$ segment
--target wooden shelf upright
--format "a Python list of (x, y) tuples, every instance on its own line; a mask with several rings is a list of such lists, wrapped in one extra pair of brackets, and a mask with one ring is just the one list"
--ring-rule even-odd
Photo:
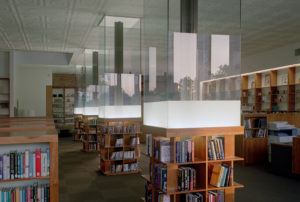
[(73, 140), (75, 141), (79, 141), (77, 142), (81, 141), (82, 137), (84, 134), (83, 119), (83, 115), (81, 114), (74, 114), (74, 129)]
[(99, 152), (100, 148), (99, 147), (99, 139), (97, 123), (98, 116), (96, 115), (84, 115), (83, 118), (83, 132), (84, 132), (82, 140), (83, 146), (82, 152)]
[[(204, 201), (208, 202), (208, 195), (211, 191), (224, 190), (225, 202), (233, 202), (235, 197), (234, 196), (236, 188), (243, 188), (244, 186), (236, 182), (233, 178), (230, 186), (220, 187), (216, 187), (210, 184), (210, 179), (209, 166), (212, 164), (220, 163), (225, 163), (234, 169), (234, 163), (238, 161), (243, 161), (243, 158), (236, 156), (235, 149), (235, 136), (244, 134), (244, 127), (240, 126), (234, 127), (222, 127), (200, 128), (167, 129), (147, 126), (143, 126), (143, 131), (146, 133), (151, 133), (152, 137), (161, 137), (170, 139), (170, 163), (164, 163), (153, 157), (153, 143), (152, 146), (152, 155), (146, 155), (150, 160), (151, 168), (152, 172), (147, 175), (142, 176), (152, 187), (152, 202), (155, 202), (154, 196), (156, 191), (161, 191), (163, 194), (170, 195), (170, 201), (175, 202), (179, 202), (184, 201), (182, 195), (190, 193), (203, 193)], [(184, 139), (188, 137), (194, 140), (194, 154), (195, 160), (192, 162), (176, 163), (176, 142)], [(192, 190), (188, 190), (182, 191), (178, 190), (178, 169), (182, 166), (186, 166), (193, 167), (196, 171), (196, 187)], [(209, 160), (208, 155), (208, 142), (212, 136), (222, 136), (224, 139), (224, 160)], [(162, 190), (154, 184), (154, 165), (155, 163), (163, 164), (167, 170), (167, 181), (166, 190)]]
[[(55, 202), (59, 201), (59, 189), (58, 166), (58, 137), (53, 121), (51, 126), (49, 126), (49, 123), (43, 125), (42, 127), (40, 120), (29, 119), (24, 118), (24, 119), (20, 118), (16, 119), (12, 118), (10, 124), (7, 128), (2, 127), (0, 130), (0, 147), (3, 147), (7, 145), (13, 145), (18, 146), (27, 145), (37, 145), (47, 143), (49, 144), (50, 156), (50, 171), (49, 176), (38, 177), (30, 178), (14, 179), (4, 180), (0, 180), (0, 184), (13, 183), (17, 183), (21, 182), (24, 184), (22, 186), (28, 182), (29, 185), (32, 185), (32, 181), (49, 180), (50, 192), (50, 202)], [(23, 120), (25, 124), (29, 121), (30, 120), (30, 125), (22, 125)], [(7, 123), (8, 120), (0, 120), (0, 123)], [(14, 150), (13, 146), (11, 146), (11, 149)], [(37, 120), (37, 124), (33, 123)]]
[[(138, 168), (137, 160), (138, 156), (138, 140), (140, 132), (140, 127), (141, 119), (129, 118), (122, 118), (118, 119), (99, 119), (100, 142), (100, 171), (105, 175), (118, 175), (139, 173), (140, 171)], [(119, 152), (123, 155), (119, 158), (114, 158), (113, 155), (114, 152)], [(131, 157), (124, 157), (125, 152), (132, 152), (133, 156)], [(117, 144), (117, 140), (121, 140), (122, 141)], [(133, 168), (129, 167), (134, 164)], [(129, 168), (125, 170), (125, 166)], [(130, 141), (135, 140), (132, 142)], [(119, 169), (116, 168), (119, 167)]]

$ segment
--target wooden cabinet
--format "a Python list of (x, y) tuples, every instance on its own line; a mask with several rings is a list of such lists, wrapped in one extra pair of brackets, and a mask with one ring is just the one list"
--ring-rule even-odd
[(300, 174), (300, 137), (294, 137), (293, 140), (293, 155), (292, 153), (293, 157), (292, 157), (293, 159), (293, 173), (296, 174)]
[(268, 152), (267, 147), (267, 138), (251, 138), (249, 139), (245, 139), (245, 162), (246, 164), (250, 164), (266, 162), (267, 160), (267, 156)]

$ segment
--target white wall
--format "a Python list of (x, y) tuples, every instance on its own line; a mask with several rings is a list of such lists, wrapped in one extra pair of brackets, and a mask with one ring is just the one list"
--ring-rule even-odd
[[(35, 114), (37, 116), (45, 116), (45, 110), (44, 110), (46, 103), (43, 97), (45, 95), (40, 91), (36, 91), (41, 94), (41, 100), (39, 99), (35, 102), (30, 96), (26, 96), (24, 92), (32, 93), (27, 87), (31, 86), (35, 81), (37, 86), (41, 84), (44, 88), (46, 83), (48, 85), (48, 80), (49, 78), (45, 76), (50, 72), (57, 71), (54, 69), (59, 69), (60, 67), (64, 67), (69, 64), (72, 54), (68, 53), (39, 52), (21, 51), (15, 51), (11, 50), (9, 56), (9, 67), (10, 87), (11, 91), (10, 100), (10, 112), (11, 116), (14, 116), (14, 108), (17, 107), (17, 99), (23, 107), (25, 111), (31, 110), (32, 107), (30, 103), (34, 103), (38, 105), (42, 105), (41, 110), (37, 110)], [(27, 71), (24, 70), (22, 73), (24, 73), (24, 78), (21, 78), (20, 72), (16, 73), (18, 72), (20, 67), (34, 67), (34, 69), (27, 69)], [(38, 78), (40, 75), (42, 79), (48, 78), (41, 83), (42, 80)], [(51, 70), (46, 70), (45, 67), (51, 67)], [(26, 98), (20, 98), (23, 94)], [(52, 85), (52, 79), (49, 85)], [(24, 103), (22, 105), (21, 101)], [(28, 107), (25, 106), (28, 104)]]
[(19, 102), (19, 108), (21, 112), (21, 115), (26, 116), (32, 115), (37, 116), (46, 116), (46, 85), (52, 85), (52, 73), (50, 69), (41, 67), (23, 68), (18, 64), (15, 74), (16, 84), (15, 93), (16, 91), (15, 103)]
[(290, 44), (273, 49), (269, 51), (262, 52), (252, 55), (242, 57), (242, 73), (244, 73), (256, 71), (271, 68), (283, 66), (287, 65), (300, 63), (300, 56), (295, 56), (295, 49), (300, 48), (300, 43), (292, 43), (294, 44)]
[(16, 65), (15, 72), (15, 106), (17, 106), (17, 103), (22, 116), (46, 116), (46, 85), (52, 85), (52, 73), (68, 73), (72, 74), (75, 70), (75, 66), (66, 66), (44, 65)]
[(0, 54), (0, 78), (8, 78), (9, 76), (9, 53), (7, 52), (1, 51)]

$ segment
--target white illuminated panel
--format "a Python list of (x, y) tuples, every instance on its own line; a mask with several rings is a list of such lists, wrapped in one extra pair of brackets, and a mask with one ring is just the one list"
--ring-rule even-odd
[(83, 111), (83, 115), (91, 116), (98, 115), (99, 111), (98, 107), (85, 107)]
[(74, 108), (74, 114), (83, 114), (84, 110), (84, 108)]
[(144, 125), (167, 128), (191, 128), (214, 127), (240, 126), (240, 101), (164, 101), (162, 102), (158, 102), (144, 103)]
[(99, 118), (141, 118), (141, 106), (139, 105), (123, 105), (121, 106), (103, 106), (99, 107), (99, 115), (98, 113)]

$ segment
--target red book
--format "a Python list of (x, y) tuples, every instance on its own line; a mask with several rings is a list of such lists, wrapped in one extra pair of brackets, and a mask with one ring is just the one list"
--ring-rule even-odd
[(31, 192), (30, 188), (27, 188), (27, 202), (31, 202)]
[(15, 202), (14, 198), (15, 192), (13, 190), (11, 193), (11, 202)]
[(38, 150), (36, 152), (36, 177), (41, 177), (41, 152), (42, 151)]

